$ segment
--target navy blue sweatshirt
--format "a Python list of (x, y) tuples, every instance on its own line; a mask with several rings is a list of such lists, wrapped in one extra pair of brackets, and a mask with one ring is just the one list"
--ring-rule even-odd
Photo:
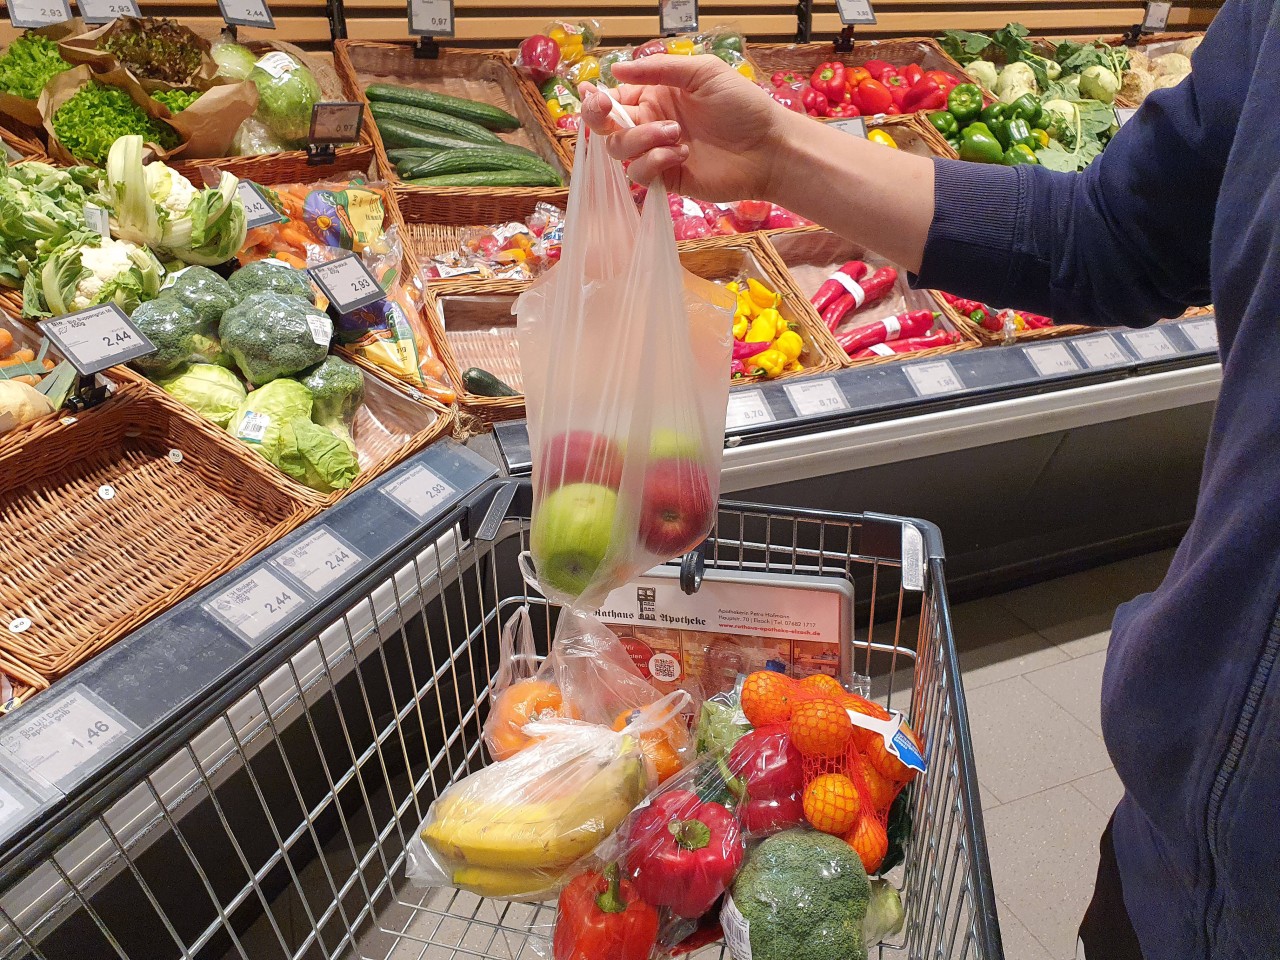
[(939, 160), (936, 171), (936, 207), (918, 283), (982, 300), (1048, 314), (1058, 321), (1141, 326), (1211, 301), (1215, 307), (1224, 377), (1206, 455), (1196, 515), (1160, 588), (1119, 608), (1103, 674), (1103, 735), (1126, 792), (1115, 814), (1114, 838), (1126, 903), (1147, 960), (1257, 960), (1280, 957), (1280, 458), (1280, 3), (1268, 0), (1227, 0), (1193, 59), (1193, 75), (1174, 89), (1156, 91), (1086, 172), (1073, 176), (1025, 166), (1010, 169)]

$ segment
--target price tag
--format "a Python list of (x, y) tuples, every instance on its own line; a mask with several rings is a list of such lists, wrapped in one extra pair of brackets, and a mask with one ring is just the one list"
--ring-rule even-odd
[(1217, 351), (1219, 344), (1218, 333), (1215, 320), (1208, 318), (1183, 322), (1180, 326), (1182, 331), (1197, 349)]
[(1137, 108), (1119, 107), (1115, 107), (1114, 110), (1117, 126), (1121, 128), (1131, 120), (1137, 112)]
[(91, 203), (84, 203), (83, 212), (86, 225), (89, 230), (103, 237), (109, 237), (110, 233), (109, 215), (106, 210)]
[(736, 429), (753, 426), (774, 421), (776, 417), (759, 389), (730, 391), (726, 414), (726, 429)]
[(249, 181), (241, 179), (237, 186), (238, 195), (244, 207), (247, 228), (251, 229), (275, 223), (281, 222), (286, 218), (269, 203), (256, 185)]
[(64, 790), (74, 785), (94, 765), (93, 760), (111, 747), (131, 742), (138, 735), (139, 728), (80, 683), (59, 697), (50, 700), (38, 699), (24, 707), (19, 716), (24, 720), (23, 724), (0, 737), (0, 746), (27, 769)]
[(156, 348), (115, 304), (107, 304), (37, 322), (41, 333), (47, 336), (81, 374), (89, 375), (154, 352)]
[(377, 280), (370, 272), (358, 255), (350, 254), (324, 264), (308, 268), (308, 272), (340, 314), (345, 314), (384, 298), (384, 293)]
[(275, 29), (275, 22), (265, 0), (218, 0), (218, 4), (223, 20), (230, 25)]
[(965, 387), (948, 360), (940, 360), (907, 365), (903, 368), (909, 381), (918, 396), (924, 397), (941, 395), (961, 391)]
[(863, 139), (867, 139), (867, 132), (866, 121), (864, 117), (854, 117), (836, 120), (829, 123), (830, 126), (840, 131)]
[(456, 489), (424, 466), (416, 465), (399, 478), (383, 487), (383, 492), (395, 502), (409, 511), (420, 520), (424, 520), (449, 501), (457, 493)]
[(1048, 377), (1077, 372), (1081, 369), (1078, 362), (1064, 344), (1058, 343), (1026, 347), (1023, 351), (1041, 377)]
[(34, 803), (28, 800), (18, 791), (8, 789), (6, 785), (0, 783), (0, 831), (7, 831), (23, 820)]
[(1147, 33), (1162, 31), (1166, 29), (1173, 4), (1169, 2), (1157, 2), (1157, 0), (1150, 0), (1146, 4), (1141, 30)]
[(1149, 360), (1155, 360), (1175, 356), (1179, 353), (1161, 329), (1148, 329), (1124, 334), (1124, 336), (1138, 357)]
[(312, 143), (334, 145), (354, 143), (358, 140), (363, 122), (363, 108), (359, 102), (319, 102), (313, 106), (308, 140)]
[(452, 37), (455, 31), (455, 17), (453, 0), (408, 0), (408, 15), (409, 33), (413, 35), (435, 37)]
[(699, 29), (699, 13), (697, 0), (659, 0), (660, 31), (663, 35), (672, 34), (697, 33)]
[(328, 527), (324, 526), (299, 543), (281, 553), (273, 562), (287, 573), (301, 582), (316, 595), (323, 595), (327, 588), (341, 579), (364, 561), (360, 554), (333, 534)]
[(837, 0), (837, 7), (841, 22), (845, 25), (868, 25), (875, 24), (877, 20), (870, 0)]
[(1072, 340), (1072, 345), (1088, 367), (1093, 369), (1128, 364), (1129, 358), (1110, 334), (1102, 334)]
[(124, 16), (140, 18), (141, 13), (137, 0), (77, 0), (81, 16), (87, 24), (102, 24), (110, 22), (119, 17)]
[(820, 415), (849, 409), (848, 402), (834, 379), (825, 378), (816, 380), (806, 380), (785, 384), (784, 390), (797, 414), (804, 416)]
[(24, 29), (41, 27), (64, 22), (71, 19), (71, 10), (67, 0), (7, 0), (7, 9), (10, 21), (14, 27)]
[(203, 605), (204, 609), (223, 622), (251, 644), (257, 644), (267, 637), (272, 629), (284, 622), (303, 607), (305, 602), (299, 590), (286, 584), (272, 572), (264, 568), (242, 578), (231, 587)]

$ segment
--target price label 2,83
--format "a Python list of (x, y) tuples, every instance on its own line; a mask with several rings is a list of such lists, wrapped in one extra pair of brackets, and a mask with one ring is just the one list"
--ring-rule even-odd
[(256, 185), (246, 180), (241, 179), (237, 187), (238, 195), (244, 207), (247, 227), (251, 229), (283, 221), (284, 217), (272, 204), (267, 201)]
[(317, 102), (313, 107), (309, 135), (309, 141), (314, 144), (336, 145), (354, 143), (359, 137), (363, 120), (363, 109), (361, 104), (353, 102), (335, 102)]
[(407, 510), (420, 520), (424, 520), (449, 501), (457, 492), (455, 488), (424, 466), (415, 465), (395, 480), (383, 487), (383, 492), (395, 502)]
[(115, 304), (107, 304), (37, 322), (41, 332), (49, 338), (81, 374), (90, 375), (105, 369), (154, 352), (156, 347)]
[(82, 17), (87, 24), (102, 24), (110, 22), (121, 16), (141, 17), (141, 12), (137, 0), (78, 0), (78, 4)]
[(71, 19), (71, 10), (67, 0), (7, 0), (7, 7), (10, 21), (14, 27), (23, 29), (36, 28), (64, 22)]
[(324, 526), (297, 544), (283, 551), (273, 562), (316, 594), (320, 595), (333, 584), (341, 579), (363, 562), (361, 555), (354, 549), (338, 538), (328, 527)]
[(204, 609), (235, 631), (242, 638), (253, 646), (266, 639), (272, 629), (280, 625), (305, 605), (301, 591), (288, 585), (268, 569), (262, 568), (240, 579), (232, 586), (203, 605)]
[(837, 0), (837, 8), (842, 25), (870, 25), (878, 23), (870, 0)]
[(218, 5), (224, 22), (230, 25), (275, 29), (274, 18), (265, 0), (218, 0)]
[(660, 33), (673, 34), (696, 33), (699, 29), (699, 13), (697, 0), (659, 0)]
[(730, 391), (726, 414), (726, 428), (731, 429), (738, 429), (775, 421), (774, 414), (761, 391), (757, 389), (750, 390)]
[(138, 727), (81, 684), (77, 684), (59, 698), (35, 703), (21, 715), (24, 723), (0, 737), (0, 745), (30, 771), (65, 791), (96, 765), (93, 761), (109, 747), (132, 741), (139, 731)]
[(433, 37), (453, 37), (455, 30), (455, 16), (453, 0), (408, 0), (408, 15), (409, 33), (413, 35)]
[(340, 313), (345, 314), (384, 298), (384, 293), (377, 280), (368, 269), (358, 255), (351, 254), (308, 269), (309, 274)]

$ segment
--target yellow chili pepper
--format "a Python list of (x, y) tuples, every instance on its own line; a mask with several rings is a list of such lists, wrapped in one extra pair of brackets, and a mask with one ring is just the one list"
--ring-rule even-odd
[(1050, 139), (1046, 131), (1038, 128), (1033, 128), (1031, 132), (1039, 147), (1047, 147)]
[(745, 341), (749, 343), (764, 342), (771, 342), (777, 337), (776, 311), (767, 310), (762, 312), (752, 321)]
[(788, 362), (787, 357), (779, 351), (771, 348), (762, 352), (749, 360), (747, 365), (753, 374), (762, 374), (767, 377), (775, 377), (782, 373)]
[(779, 335), (771, 348), (785, 355), (788, 361), (796, 361), (804, 350), (803, 340), (798, 333), (789, 330)]
[(785, 318), (779, 315), (777, 323), (777, 335), (781, 335), (789, 330), (795, 328)]
[(867, 140), (895, 149), (898, 149), (897, 145), (893, 138), (885, 131), (881, 129), (873, 129), (867, 133)]
[(735, 295), (739, 292), (741, 288), (737, 281), (731, 281), (725, 285), (727, 290)]
[(740, 290), (736, 296), (736, 312), (745, 314), (750, 317), (754, 317), (759, 311), (747, 290)]
[(750, 324), (749, 318), (740, 314), (736, 314), (732, 328), (734, 339), (741, 341), (746, 337)]
[(765, 309), (776, 308), (780, 302), (780, 295), (771, 290), (758, 281), (749, 277), (746, 282), (747, 289), (752, 300), (759, 309)]
[(553, 120), (558, 119), (566, 114), (567, 112), (557, 99), (549, 99), (545, 101), (548, 110)]
[(597, 57), (589, 55), (585, 55), (568, 70), (568, 79), (576, 85), (585, 82), (592, 82), (598, 79), (600, 75), (600, 65)]
[(693, 40), (685, 38), (673, 38), (665, 41), (664, 46), (667, 54), (691, 56), (697, 54), (697, 46)]

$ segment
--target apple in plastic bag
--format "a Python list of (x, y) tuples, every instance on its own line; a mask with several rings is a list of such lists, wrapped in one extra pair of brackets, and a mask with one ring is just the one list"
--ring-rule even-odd
[(616, 490), (621, 482), (623, 463), (620, 449), (614, 441), (602, 435), (583, 430), (569, 430), (556, 435), (544, 446), (540, 474), (541, 481), (550, 489), (581, 483), (598, 484)]
[(530, 544), (539, 580), (543, 586), (575, 596), (581, 595), (596, 575), (609, 549), (617, 507), (617, 496), (613, 490), (599, 484), (577, 483), (562, 487), (549, 495), (536, 508), (532, 526)]
[(700, 442), (673, 429), (662, 428), (654, 430), (651, 436), (649, 456), (651, 462), (671, 458), (685, 458), (698, 459), (702, 452)]
[(680, 456), (656, 460), (646, 472), (642, 494), (639, 530), (641, 540), (647, 550), (658, 556), (673, 557), (687, 552), (697, 546), (711, 529), (715, 514), (715, 505), (712, 500), (709, 480), (705, 469), (697, 459)]

